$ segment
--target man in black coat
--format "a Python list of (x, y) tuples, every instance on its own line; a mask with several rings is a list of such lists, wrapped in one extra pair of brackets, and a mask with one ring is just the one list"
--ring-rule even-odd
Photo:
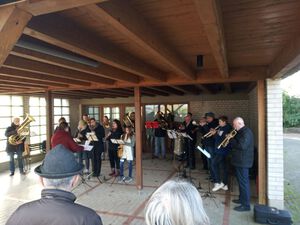
[(237, 180), (239, 185), (239, 199), (233, 201), (233, 202), (241, 205), (234, 208), (234, 210), (239, 211), (250, 211), (250, 187), (249, 174), (249, 170), (252, 166), (254, 158), (254, 148), (253, 133), (249, 128), (245, 126), (243, 118), (238, 117), (233, 120), (233, 126), (237, 133), (234, 138), (230, 141), (232, 149), (231, 153), (232, 157), (231, 163), (235, 167)]
[(95, 118), (91, 118), (90, 121), (90, 125), (89, 130), (90, 128), (91, 132), (95, 134), (98, 140), (97, 141), (93, 141), (90, 143), (94, 146), (92, 150), (92, 157), (93, 177), (99, 177), (101, 173), (101, 170), (102, 160), (101, 156), (104, 150), (104, 145), (103, 140), (105, 136), (105, 131), (103, 126), (97, 122), (96, 122)]
[(83, 170), (83, 165), (78, 163), (73, 153), (62, 145), (58, 145), (47, 154), (42, 165), (36, 167), (34, 171), (40, 176), (40, 180), (44, 188), (41, 194), (41, 199), (37, 200), (21, 205), (11, 216), (5, 225), (26, 225), (24, 224), (37, 225), (103, 225), (100, 216), (93, 210), (84, 206), (74, 203), (76, 196), (71, 191), (77, 184), (79, 177), (79, 173)]
[[(20, 172), (20, 173), (24, 175), (23, 162), (22, 153), (23, 155), (24, 149), (24, 142), (25, 140), (19, 142), (15, 145), (10, 144), (8, 140), (7, 143), (6, 151), (10, 157), (10, 164), (9, 162), (10, 168), (10, 176), (13, 176), (15, 171), (14, 155), (17, 154), (18, 164)], [(7, 128), (5, 132), (5, 136), (8, 138), (13, 135), (15, 135), (17, 134), (17, 130), (19, 126), (20, 122), (20, 118), (14, 118), (12, 123), (10, 127)]]

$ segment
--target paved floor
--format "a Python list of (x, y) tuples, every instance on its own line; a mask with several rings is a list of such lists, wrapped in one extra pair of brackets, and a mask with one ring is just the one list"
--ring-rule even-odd
[[(134, 184), (119, 184), (111, 179), (102, 184), (95, 179), (92, 179), (86, 183), (79, 186), (74, 191), (78, 197), (77, 202), (92, 208), (97, 211), (102, 218), (105, 225), (137, 224), (141, 225), (145, 224), (144, 219), (144, 207), (151, 194), (164, 182), (169, 179), (176, 178), (177, 174), (175, 171), (173, 161), (143, 159), (144, 190), (138, 191)], [(16, 208), (23, 203), (39, 198), (41, 187), (38, 182), (38, 178), (32, 171), (25, 176), (21, 176), (17, 172), (14, 177), (9, 177), (7, 172), (0, 175), (1, 184), (0, 193), (0, 224), (4, 224), (7, 219)], [(248, 212), (240, 213), (233, 211), (234, 204), (230, 202), (237, 196), (236, 180), (231, 179), (231, 191), (221, 191), (215, 194), (216, 199), (208, 198), (204, 198), (204, 207), (211, 220), (211, 225), (250, 225), (255, 224), (253, 220), (253, 212)], [(202, 188), (201, 193), (208, 190), (208, 182), (204, 179), (208, 176), (204, 171), (194, 170), (192, 173), (193, 181), (197, 187), (200, 183)], [(103, 174), (109, 174), (109, 164), (105, 160), (102, 170)], [(253, 189), (252, 193), (255, 193), (255, 185), (252, 184)], [(253, 197), (253, 203), (257, 199)]]
[(284, 139), (284, 166), (285, 188), (285, 207), (292, 213), (293, 219), (295, 225), (300, 225), (300, 188), (299, 190), (300, 184), (300, 166), (299, 162), (300, 156), (300, 134), (285, 134)]

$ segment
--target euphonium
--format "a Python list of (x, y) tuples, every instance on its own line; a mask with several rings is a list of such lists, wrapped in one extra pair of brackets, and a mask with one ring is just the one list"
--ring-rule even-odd
[(127, 113), (127, 116), (126, 114), (123, 120), (124, 123), (126, 127), (132, 126), (130, 127), (134, 128), (134, 124), (130, 118), (130, 117)]
[(230, 139), (232, 139), (237, 133), (237, 131), (236, 130), (232, 130), (224, 139), (219, 145), (217, 148), (220, 149), (221, 147), (225, 148), (229, 143)]
[(25, 119), (22, 123), (17, 129), (17, 134), (11, 135), (8, 139), (9, 144), (14, 145), (16, 145), (20, 143), (20, 141), (24, 140), (28, 134), (29, 132), (29, 128), (26, 126), (30, 123), (36, 120), (26, 112), (26, 117)]

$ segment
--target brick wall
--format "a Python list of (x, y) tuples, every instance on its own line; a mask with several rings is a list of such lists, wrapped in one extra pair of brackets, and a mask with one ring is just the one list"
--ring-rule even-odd
[(284, 198), (283, 157), (283, 136), (282, 113), (282, 90), (280, 86), (280, 80), (272, 80), (268, 79), (266, 83), (267, 85), (267, 97), (266, 95), (267, 103), (267, 169), (268, 173), (267, 180), (267, 193), (269, 205), (274, 206), (280, 208), (284, 208)]

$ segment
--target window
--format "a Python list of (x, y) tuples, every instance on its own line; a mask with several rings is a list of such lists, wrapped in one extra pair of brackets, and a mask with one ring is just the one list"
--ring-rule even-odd
[(86, 112), (90, 118), (95, 118), (97, 122), (98, 120), (99, 122), (100, 117), (99, 112), (99, 107), (97, 106), (87, 106), (86, 111)]
[(69, 101), (68, 99), (64, 99), (54, 98), (54, 126), (55, 128), (58, 124), (58, 120), (62, 117), (64, 117), (69, 124), (70, 122), (70, 118), (69, 105)]
[(174, 121), (178, 122), (182, 122), (184, 120), (184, 116), (188, 113), (188, 104), (169, 104), (168, 103), (167, 108), (168, 113), (171, 112), (174, 114)]
[(113, 120), (116, 119), (120, 120), (120, 107), (103, 107), (103, 115), (108, 117), (111, 122)]
[(163, 112), (164, 114), (165, 112), (165, 105), (146, 105), (145, 108), (146, 117), (146, 121), (150, 121), (154, 120), (155, 114), (159, 111)]
[(24, 97), (20, 96), (0, 95), (0, 160), (1, 162), (6, 161), (8, 160), (6, 152), (5, 152), (7, 140), (5, 133), (6, 128), (10, 126), (12, 122), (13, 117), (20, 117), (22, 122), (23, 117), (24, 113), (23, 104), (23, 98)]
[(30, 97), (29, 100), (29, 114), (34, 117), (35, 121), (31, 122), (30, 125), (30, 144), (42, 143), (46, 138), (46, 103), (45, 98), (39, 97)]

